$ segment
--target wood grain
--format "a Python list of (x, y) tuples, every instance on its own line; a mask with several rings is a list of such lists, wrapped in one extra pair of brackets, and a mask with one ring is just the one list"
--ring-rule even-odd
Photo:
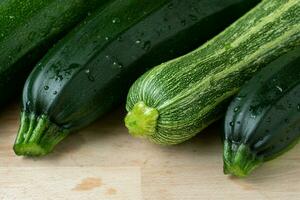
[(222, 170), (222, 148), (219, 136), (221, 129), (221, 125), (217, 123), (201, 134), (186, 143), (170, 147), (161, 147), (148, 142), (130, 137), (123, 125), (124, 112), (120, 109), (99, 120), (90, 126), (79, 132), (71, 135), (57, 147), (53, 153), (43, 158), (24, 158), (15, 156), (12, 147), (18, 127), (18, 104), (12, 104), (0, 113), (0, 200), (25, 199), (39, 199), (59, 200), (63, 199), (98, 200), (161, 200), (240, 199), (283, 199), (296, 200), (300, 199), (300, 144), (292, 150), (274, 161), (267, 163), (255, 171), (253, 175), (246, 179), (231, 178), (223, 175)]

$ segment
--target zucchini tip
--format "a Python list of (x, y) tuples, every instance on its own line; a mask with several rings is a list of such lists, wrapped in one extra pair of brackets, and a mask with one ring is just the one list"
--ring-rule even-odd
[(223, 171), (224, 169), (224, 174), (231, 175), (238, 177), (246, 177), (256, 168), (262, 163), (262, 160), (253, 153), (251, 152), (250, 148), (243, 144), (239, 144), (226, 140), (224, 143), (224, 153), (223, 157), (224, 163)]
[(37, 116), (32, 113), (22, 112), (21, 117), (21, 122), (17, 137), (13, 148), (16, 155), (21, 156), (41, 156), (46, 155), (51, 152), (56, 145), (68, 135), (69, 131), (62, 129), (55, 124), (50, 121), (47, 116), (43, 115), (41, 116)]
[(132, 136), (139, 137), (148, 137), (154, 134), (155, 134), (156, 130), (157, 122), (159, 116), (159, 112), (154, 108), (148, 107), (145, 103), (141, 101), (134, 105), (133, 109), (132, 110), (128, 112), (127, 116), (125, 118), (125, 126), (128, 128), (129, 132)]

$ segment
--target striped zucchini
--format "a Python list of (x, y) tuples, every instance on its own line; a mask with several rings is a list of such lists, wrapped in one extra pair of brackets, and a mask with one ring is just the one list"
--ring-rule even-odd
[(184, 56), (160, 65), (149, 71), (136, 81), (129, 91), (126, 108), (128, 113), (125, 119), (125, 123), (131, 134), (135, 136), (145, 137), (156, 143), (167, 145), (180, 143), (194, 136), (210, 124), (220, 118), (224, 112), (227, 100), (239, 91), (241, 86), (259, 70), (278, 57), (300, 45), (300, 0), (264, 0), (244, 16), (220, 34), (196, 50)]

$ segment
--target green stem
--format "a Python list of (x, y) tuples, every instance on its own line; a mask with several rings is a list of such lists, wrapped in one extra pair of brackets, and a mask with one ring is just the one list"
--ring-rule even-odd
[(251, 172), (263, 162), (262, 159), (258, 158), (255, 154), (251, 152), (250, 148), (244, 144), (238, 144), (232, 143), (229, 141), (225, 140), (224, 145), (224, 152), (223, 156), (224, 164), (224, 173), (226, 174), (230, 174), (239, 177), (244, 177), (248, 176)]
[(36, 114), (30, 113), (22, 112), (21, 117), (21, 123), (20, 127), (14, 146), (14, 150), (17, 155), (30, 156), (40, 156), (45, 155), (51, 152), (55, 146), (69, 134), (69, 131), (63, 129), (59, 127), (55, 124), (50, 121), (46, 115), (38, 116), (34, 115)]
[(128, 129), (130, 134), (136, 137), (147, 137), (152, 135), (155, 134), (156, 130), (157, 122), (159, 116), (159, 112), (154, 108), (149, 107), (143, 102), (138, 102), (138, 103), (134, 105), (133, 109), (129, 112), (128, 113), (125, 119), (125, 124)]

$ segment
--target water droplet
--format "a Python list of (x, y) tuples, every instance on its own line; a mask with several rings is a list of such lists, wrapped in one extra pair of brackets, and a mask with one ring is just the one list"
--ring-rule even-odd
[(266, 128), (265, 133), (269, 133), (270, 131), (271, 130), (267, 129)]
[(143, 49), (147, 51), (150, 50), (151, 46), (151, 42), (150, 41), (146, 41), (143, 46)]
[(181, 22), (181, 25), (185, 26), (186, 24), (186, 20), (182, 19), (184, 20), (181, 20), (180, 24)]
[(253, 113), (251, 113), (250, 117), (254, 119), (258, 116)]
[(54, 90), (53, 95), (57, 95), (57, 93), (59, 92), (55, 91)]
[(197, 16), (190, 14), (189, 16), (192, 21), (196, 21), (197, 20)]
[(93, 82), (94, 80), (95, 82), (95, 78), (91, 75), (90, 69), (86, 69), (85, 72), (86, 73), (89, 80)]
[(91, 75), (89, 75), (88, 78), (91, 82), (94, 82), (95, 80), (95, 78)]
[(59, 74), (56, 74), (55, 79), (55, 81), (62, 81), (63, 80), (63, 76)]
[(297, 109), (300, 113), (300, 104), (297, 105)]
[(31, 101), (27, 101), (26, 103), (26, 107), (30, 107), (31, 105)]
[(236, 97), (237, 102), (238, 101), (241, 101), (245, 96), (246, 98), (246, 95), (240, 95)]
[(49, 88), (49, 86), (44, 86), (44, 90), (48, 90)]
[(170, 3), (170, 5), (169, 3), (167, 7), (169, 8), (167, 9), (172, 9), (174, 5), (172, 4), (174, 3)]
[(107, 58), (105, 59), (110, 59), (110, 56), (108, 55), (104, 56)]
[(283, 92), (283, 89), (278, 85), (275, 87), (281, 92)]
[(14, 19), (16, 17), (14, 16), (9, 16), (10, 19)]
[(232, 127), (235, 125), (233, 124), (235, 123), (231, 122), (228, 124)]
[(117, 24), (115, 23), (120, 23), (120, 19), (118, 18), (114, 18), (112, 21), (112, 23)]
[(117, 40), (117, 41), (121, 42), (122, 41), (122, 37), (118, 37)]
[(240, 109), (239, 105), (238, 107), (236, 107), (234, 108), (234, 112), (238, 112)]
[(105, 37), (105, 40), (108, 41), (109, 39), (109, 37)]
[(135, 42), (136, 44), (140, 44), (141, 42), (141, 40), (136, 40)]
[(113, 61), (113, 65), (118, 68), (122, 68), (124, 66), (122, 64), (115, 61), (114, 63)]
[(239, 121), (237, 121), (237, 124), (241, 124), (241, 122)]

